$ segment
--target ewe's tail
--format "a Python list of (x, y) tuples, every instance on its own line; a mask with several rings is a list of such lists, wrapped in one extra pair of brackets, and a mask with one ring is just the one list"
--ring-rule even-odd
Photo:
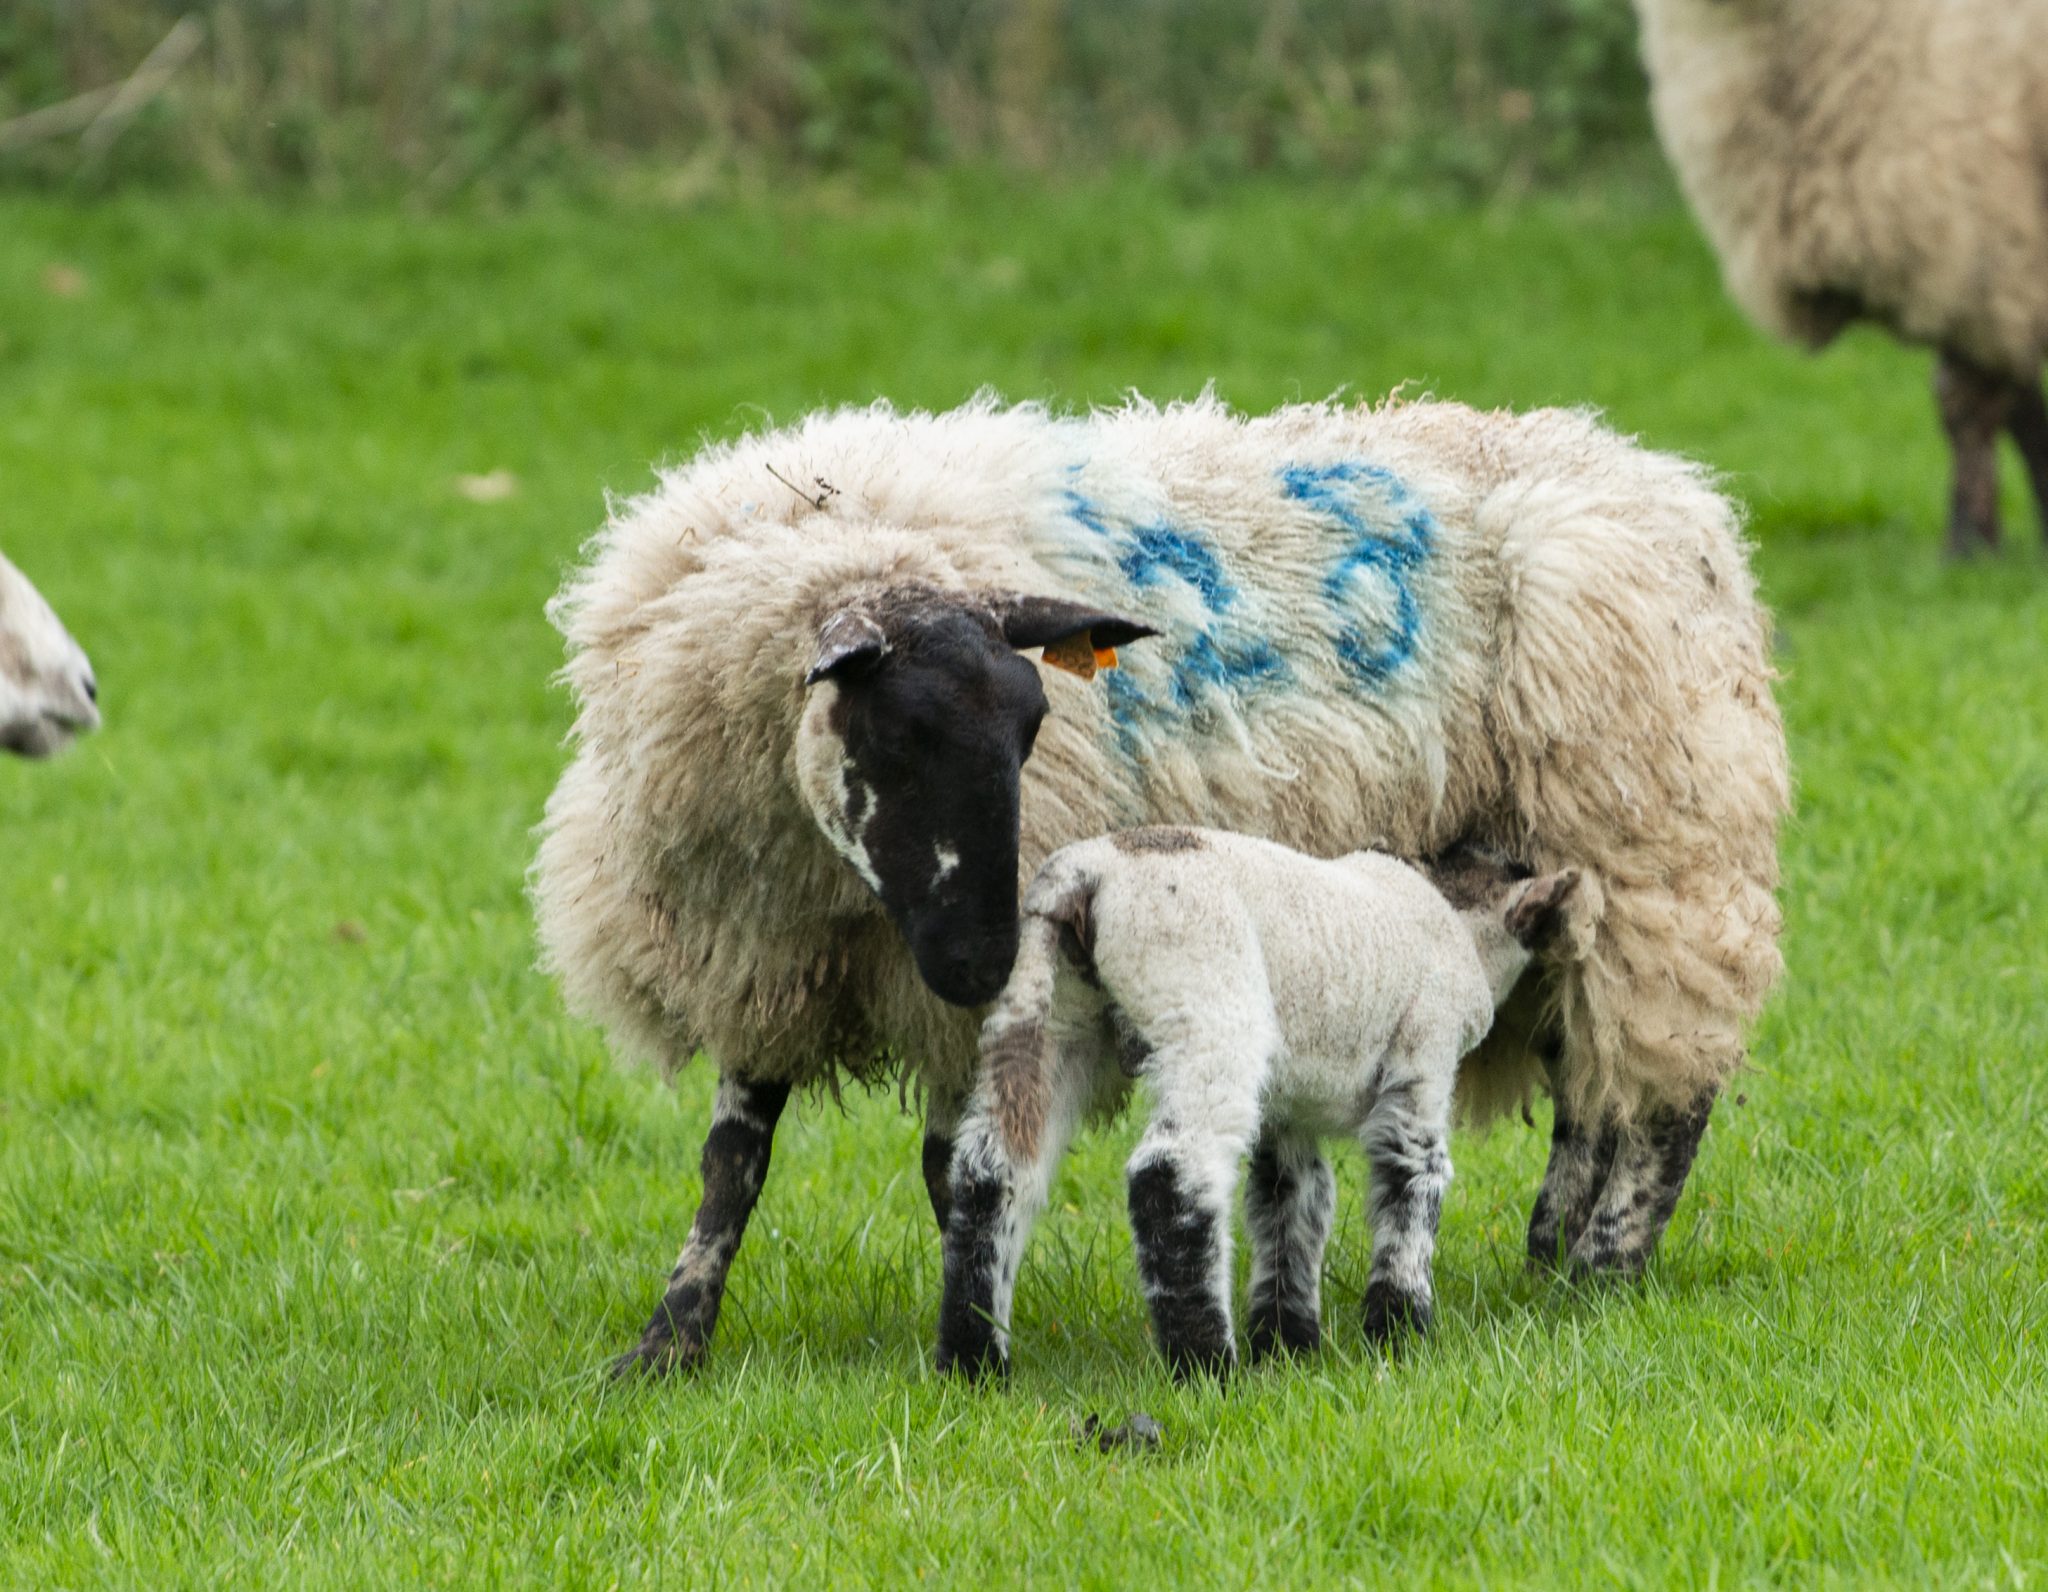
[(1063, 959), (1087, 977), (1093, 977), (1091, 911), (1095, 881), (1078, 873), (1047, 869), (1033, 884), (1025, 899), (1017, 957), (1010, 980), (997, 1007), (985, 1023), (981, 1038), (983, 1072), (997, 1126), (1012, 1159), (1025, 1164), (1039, 1157), (1053, 1092), (1054, 1057), (1049, 1026), (1057, 975)]

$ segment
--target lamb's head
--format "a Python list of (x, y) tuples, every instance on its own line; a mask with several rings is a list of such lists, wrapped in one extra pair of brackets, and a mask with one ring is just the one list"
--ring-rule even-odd
[(87, 657), (34, 586), (5, 558), (0, 556), (0, 750), (30, 757), (45, 757), (67, 746), (77, 733), (98, 726), (97, 683)]
[(1579, 884), (1579, 872), (1569, 868), (1537, 876), (1529, 867), (1494, 850), (1463, 842), (1422, 864), (1423, 871), (1461, 916), (1473, 937), (1497, 1007), (1505, 1001), (1528, 964), (1558, 937), (1564, 928), (1566, 909)]
[(796, 742), (801, 793), (825, 836), (873, 891), (910, 948), (925, 984), (946, 1001), (969, 1006), (993, 999), (1007, 979), (1017, 948), (1020, 776), (1048, 706), (1037, 668), (1019, 650), (1045, 647), (1049, 662), (1067, 658), (1090, 674), (1100, 653), (1156, 632), (1144, 625), (1065, 600), (1007, 594), (949, 592), (928, 585), (902, 585), (854, 601), (823, 620), (806, 680), (810, 692)]

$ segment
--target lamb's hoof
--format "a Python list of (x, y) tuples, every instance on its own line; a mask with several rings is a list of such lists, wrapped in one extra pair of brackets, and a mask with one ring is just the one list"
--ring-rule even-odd
[(1226, 1383), (1235, 1369), (1237, 1357), (1234, 1344), (1226, 1343), (1222, 1345), (1176, 1345), (1165, 1348), (1165, 1357), (1174, 1380), (1182, 1385), (1204, 1378)]
[(980, 1350), (956, 1351), (942, 1344), (935, 1357), (935, 1368), (942, 1375), (953, 1377), (973, 1385), (988, 1382), (1006, 1384), (1010, 1375), (1010, 1364), (1006, 1354), (992, 1345)]
[(1390, 1284), (1375, 1281), (1369, 1284), (1364, 1301), (1364, 1332), (1369, 1343), (1378, 1346), (1393, 1346), (1408, 1338), (1427, 1335), (1433, 1322), (1433, 1306), (1430, 1297), (1402, 1291)]
[(1277, 1319), (1262, 1319), (1252, 1324), (1248, 1341), (1248, 1360), (1254, 1365), (1282, 1355), (1303, 1356), (1317, 1352), (1321, 1345), (1320, 1322), (1304, 1317), (1284, 1316)]
[(695, 1369), (705, 1361), (708, 1346), (689, 1342), (672, 1336), (658, 1336), (650, 1331), (635, 1348), (618, 1357), (611, 1365), (610, 1376), (616, 1381), (645, 1377), (658, 1378)]

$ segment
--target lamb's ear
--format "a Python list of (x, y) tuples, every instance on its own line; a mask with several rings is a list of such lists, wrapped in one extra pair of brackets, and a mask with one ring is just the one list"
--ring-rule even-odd
[(1160, 633), (1153, 626), (1063, 599), (1004, 593), (991, 601), (1006, 642), (1015, 649), (1043, 648), (1043, 662), (1091, 678), (1098, 667), (1116, 667), (1116, 647)]
[(1555, 935), (1561, 925), (1563, 908), (1575, 891), (1580, 877), (1576, 870), (1566, 869), (1522, 882), (1511, 892), (1505, 912), (1505, 925), (1510, 935), (1528, 949), (1539, 949)]
[(826, 678), (841, 678), (866, 672), (879, 663), (889, 650), (889, 643), (880, 626), (865, 614), (852, 609), (843, 609), (832, 614), (819, 629), (816, 654), (805, 676), (805, 685), (813, 685)]

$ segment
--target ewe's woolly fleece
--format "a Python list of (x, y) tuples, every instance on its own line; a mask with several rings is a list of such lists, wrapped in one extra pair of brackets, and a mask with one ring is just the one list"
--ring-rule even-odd
[[(1023, 777), (1022, 875), (1062, 844), (1139, 822), (1184, 822), (1249, 832), (1322, 856), (1378, 845), (1415, 855), (1474, 831), (1545, 869), (1571, 864), (1585, 873), (1565, 965), (1551, 992), (1577, 1059), (1567, 1086), (1581, 1112), (1686, 1100), (1739, 1065), (1743, 1028), (1778, 973), (1775, 834), (1788, 783), (1764, 626), (1732, 509), (1689, 463), (1640, 449), (1580, 413), (1484, 414), (1450, 403), (1308, 404), (1245, 420), (1211, 399), (1068, 418), (985, 398), (943, 415), (845, 409), (707, 450), (616, 511), (550, 612), (568, 639), (577, 755), (549, 803), (533, 885), (544, 954), (574, 1007), (673, 1068), (701, 1047), (725, 1066), (808, 1084), (891, 1074), (963, 1094), (976, 1056), (976, 1018), (929, 995), (878, 905), (818, 830), (796, 791), (792, 749), (818, 626), (839, 607), (899, 581), (1062, 595), (1163, 628), (1092, 683), (1047, 671), (1051, 711)], [(1467, 1071), (1479, 1116), (1520, 1095), (1536, 1072), (1507, 1021)], [(817, 505), (778, 480), (835, 489)]]
[(2040, 0), (1637, 0), (1656, 122), (1665, 148), (1720, 259), (1731, 294), (1766, 330), (1817, 345), (1842, 328), (1844, 294), (1907, 339), (1950, 347), (1984, 367), (2031, 380), (2048, 354), (2048, 6)]

